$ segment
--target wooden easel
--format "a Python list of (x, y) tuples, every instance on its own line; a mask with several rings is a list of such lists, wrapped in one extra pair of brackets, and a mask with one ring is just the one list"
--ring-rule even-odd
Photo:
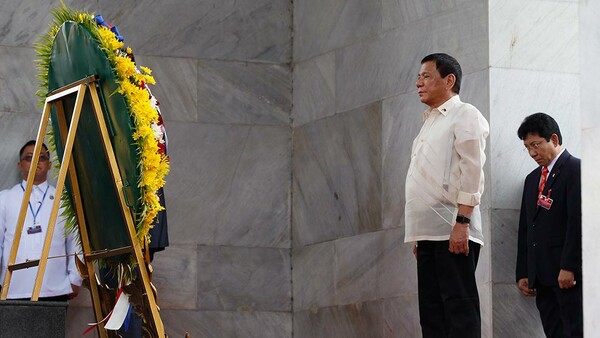
[[(54, 137), (60, 137), (64, 145), (64, 153), (60, 167), (56, 189), (57, 194), (61, 194), (64, 188), (67, 172), (72, 190), (72, 200), (78, 224), (81, 239), (84, 261), (87, 272), (95, 317), (98, 323), (103, 319), (99, 291), (93, 261), (99, 258), (115, 256), (125, 253), (134, 253), (143, 284), (144, 294), (149, 305), (153, 323), (158, 337), (166, 337), (163, 324), (159, 314), (155, 296), (150, 283), (149, 273), (144, 258), (141, 245), (137, 238), (132, 216), (123, 192), (123, 182), (118, 167), (101, 106), (97, 87), (99, 79), (95, 76), (90, 76), (48, 93), (45, 103), (30, 168), (36, 168), (50, 116), (52, 104), (58, 116), (59, 133)], [(84, 215), (84, 211), (78, 184), (75, 165), (72, 160), (73, 146), (85, 96), (88, 91), (91, 99), (94, 115), (100, 131), (104, 152), (109, 164), (120, 206), (121, 211), (127, 225), (127, 231), (131, 242), (131, 246), (115, 250), (107, 250), (101, 253), (92, 253)], [(38, 270), (31, 301), (38, 300), (48, 258), (61, 198), (55, 198), (53, 204), (44, 244), (41, 259), (15, 264), (16, 255), (18, 250), (36, 170), (30, 170), (28, 176), (7, 269), (0, 298), (6, 301), (13, 271), (31, 267), (38, 266)], [(68, 95), (77, 94), (70, 125), (68, 128), (63, 103), (63, 101)], [(99, 337), (109, 337), (101, 322), (98, 328)]]

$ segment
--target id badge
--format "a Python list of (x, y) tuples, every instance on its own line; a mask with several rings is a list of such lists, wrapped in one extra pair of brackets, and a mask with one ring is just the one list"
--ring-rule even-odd
[(547, 210), (549, 210), (550, 209), (553, 202), (553, 199), (550, 198), (543, 195), (540, 195), (539, 199), (538, 197), (537, 205)]
[(33, 227), (29, 227), (27, 228), (27, 232), (29, 235), (39, 233), (43, 232), (42, 231), (41, 225), (34, 225)]

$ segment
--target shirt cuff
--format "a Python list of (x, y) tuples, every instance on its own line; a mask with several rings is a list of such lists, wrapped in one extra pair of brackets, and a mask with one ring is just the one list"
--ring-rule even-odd
[(458, 195), (457, 203), (460, 204), (470, 206), (474, 206), (479, 205), (481, 197), (481, 193), (468, 193), (461, 191), (460, 191)]

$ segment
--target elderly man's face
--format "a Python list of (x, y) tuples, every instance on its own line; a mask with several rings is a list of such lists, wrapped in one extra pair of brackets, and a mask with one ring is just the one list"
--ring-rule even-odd
[(441, 76), (434, 61), (427, 61), (421, 65), (416, 85), (421, 102), (432, 108), (436, 108), (445, 102), (454, 95), (452, 91), (452, 87), (454, 84), (454, 75), (450, 74), (443, 78)]

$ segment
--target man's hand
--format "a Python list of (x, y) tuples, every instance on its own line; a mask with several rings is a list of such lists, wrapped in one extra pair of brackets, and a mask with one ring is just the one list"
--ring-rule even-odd
[(559, 287), (562, 289), (568, 289), (574, 287), (576, 283), (574, 273), (570, 271), (562, 269), (561, 269), (559, 273), (558, 279)]
[(469, 242), (469, 224), (463, 223), (456, 223), (451, 233), (449, 241), (449, 250), (451, 253), (468, 255), (469, 251), (468, 240)]
[(73, 284), (71, 284), (72, 290), (73, 291), (70, 295), (69, 293), (68, 299), (74, 299), (78, 295), (80, 288), (81, 287)]
[(534, 289), (530, 289), (528, 285), (528, 278), (523, 278), (518, 281), (518, 287), (521, 292), (524, 296), (531, 297), (536, 296), (536, 292)]

